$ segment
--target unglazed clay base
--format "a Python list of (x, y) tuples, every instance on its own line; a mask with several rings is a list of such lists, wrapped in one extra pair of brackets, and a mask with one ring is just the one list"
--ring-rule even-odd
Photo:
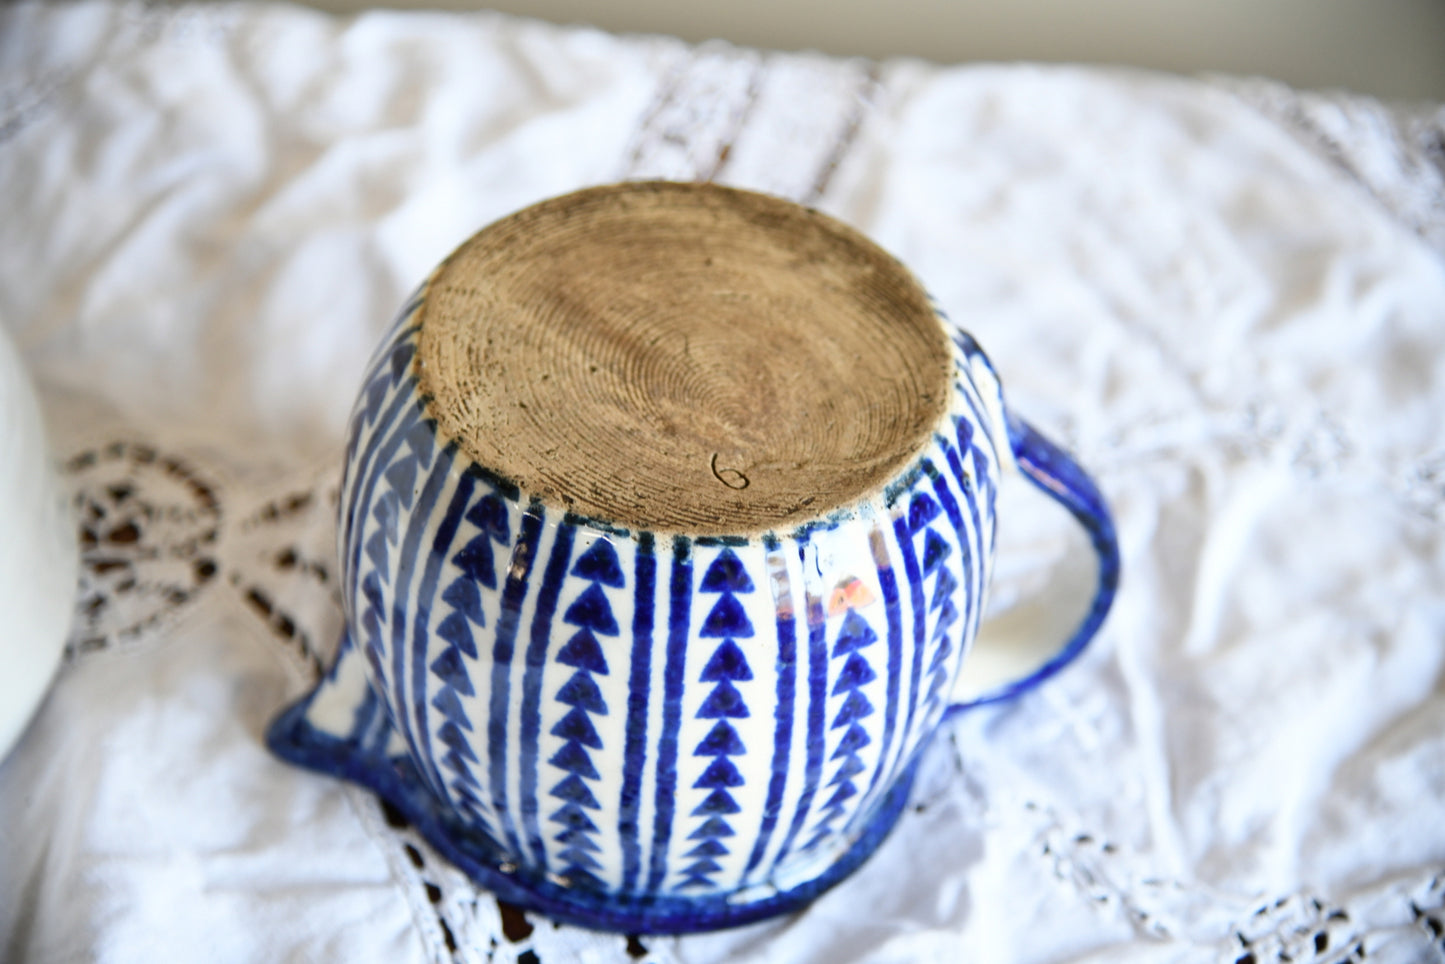
[(880, 489), (919, 453), (947, 409), (953, 367), (945, 336), (925, 293), (905, 269), (866, 239), (837, 222), (775, 198), (710, 186), (652, 183), (606, 186), (528, 208), (482, 231), (447, 260), (432, 284), (421, 318), (420, 381), (443, 433), (460, 441), (469, 455), (533, 495), (588, 517), (635, 529), (733, 535), (784, 528), (847, 505)]

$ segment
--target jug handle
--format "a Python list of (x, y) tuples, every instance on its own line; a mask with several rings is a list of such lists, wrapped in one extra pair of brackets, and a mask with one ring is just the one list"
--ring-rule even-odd
[(1026, 422), (1005, 410), (1005, 418), (1010, 446), (1019, 469), (1032, 483), (1067, 509), (1086, 531), (1098, 558), (1098, 578), (1094, 595), (1087, 613), (1060, 650), (1041, 666), (1025, 677), (997, 687), (976, 698), (950, 705), (944, 716), (948, 720), (969, 709), (1010, 699), (1048, 679), (1080, 654), (1100, 628), (1113, 603), (1119, 584), (1121, 564), (1114, 524), (1105, 500), (1094, 482), (1069, 455)]

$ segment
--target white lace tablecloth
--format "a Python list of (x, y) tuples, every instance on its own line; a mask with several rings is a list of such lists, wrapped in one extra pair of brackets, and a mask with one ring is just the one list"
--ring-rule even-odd
[[(1365, 98), (1300, 94), (1265, 82), (1184, 79), (1087, 69), (874, 63), (615, 36), (484, 15), (373, 13), (346, 21), (283, 6), (91, 4), (0, 9), (0, 314), (37, 380), (83, 531), (85, 567), (73, 640), (53, 693), (0, 774), (0, 959), (47, 961), (897, 962), (902, 961), (1440, 961), (1445, 953), (1445, 111), (1393, 111)], [(1104, 633), (1078, 665), (1016, 704), (973, 713), (934, 743), (910, 810), (884, 848), (853, 877), (798, 916), (711, 936), (631, 939), (552, 925), (476, 890), (368, 793), (274, 761), (261, 743), (269, 718), (313, 680), (340, 628), (331, 545), (341, 434), (367, 352), (408, 289), (470, 232), (519, 206), (584, 185), (637, 176), (708, 178), (801, 199), (858, 226), (902, 258), (991, 353), (1017, 408), (1076, 450), (1114, 504), (1124, 552), (1125, 584)], [(993, 611), (1018, 623), (1060, 621), (1050, 592), (1071, 582), (1071, 530), (1021, 497), (1005, 519)]]

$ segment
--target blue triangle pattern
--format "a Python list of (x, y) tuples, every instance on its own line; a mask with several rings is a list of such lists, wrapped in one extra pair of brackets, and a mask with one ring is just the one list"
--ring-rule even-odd
[(731, 638), (726, 638), (714, 652), (701, 674), (700, 682), (715, 682), (728, 680), (745, 681), (753, 678), (752, 672), (741, 649)]
[[(440, 599), (450, 610), (437, 625), (436, 636), (448, 644), (429, 667), (440, 683), (430, 703), (446, 718), (438, 732), (438, 739), (449, 747), (439, 764), (454, 774), (451, 786), (463, 809), (477, 822), (487, 827), (482, 802), (469, 788), (481, 789), (481, 784), (470, 768), (477, 761), (461, 731), (472, 729), (460, 697), (476, 695), (466, 668), (469, 660), (477, 660), (479, 651), (475, 629), (487, 626), (482, 587), (496, 589), (495, 560), (491, 542), (497, 537), (494, 531), (471, 535), (465, 545), (450, 558), (460, 572), (442, 591)], [(428, 424), (420, 421), (404, 436), (415, 463), (429, 464), (435, 454)], [(408, 492), (416, 480), (401, 472), (388, 476), (388, 481)], [(448, 552), (454, 532), (444, 540), (440, 530), (434, 539), (433, 552)], [(501, 505), (494, 492), (488, 494), (464, 516), (474, 524), (478, 505), (494, 500)], [(505, 526), (505, 506), (500, 519)]]
[(948, 630), (960, 617), (956, 608), (950, 599), (943, 606), (938, 616), (938, 620), (932, 633), (932, 637), (936, 640), (945, 638)]
[(601, 805), (583, 780), (576, 773), (572, 773), (550, 790), (550, 795), (586, 808), (596, 810), (601, 809)]
[(721, 595), (707, 616), (698, 635), (703, 638), (716, 638), (720, 637), (749, 638), (754, 635), (754, 630), (742, 605), (730, 592)]
[(468, 761), (461, 756), (455, 749), (448, 748), (441, 760), (442, 764), (453, 772), (466, 779), (470, 779), (472, 783), (476, 783), (470, 772)]
[[(827, 785), (835, 790), (819, 810), (820, 816), (804, 849), (813, 848), (831, 833), (834, 822), (844, 815), (846, 802), (859, 792), (852, 779), (867, 770), (857, 752), (872, 742), (859, 722), (876, 711), (862, 689), (878, 678), (878, 674), (860, 651), (878, 640), (877, 633), (866, 620), (851, 608), (844, 618), (833, 647), (833, 659), (844, 659), (834, 679), (832, 695), (844, 698), (829, 728), (844, 731), (830, 759), (840, 761)], [(927, 513), (915, 497), (911, 514), (920, 516)]]
[(987, 459), (977, 447), (973, 446), (970, 450), (973, 456), (972, 460), (980, 491), (988, 490), (992, 485)]
[(476, 659), (478, 654), (475, 642), (473, 638), (469, 622), (461, 613), (453, 612), (440, 623), (437, 629), (437, 635), (451, 644), (471, 658)]
[(569, 802), (549, 817), (550, 820), (556, 822), (569, 829), (596, 832), (598, 828), (581, 807), (576, 804)]
[(472, 763), (476, 763), (477, 759), (474, 752), (469, 745), (468, 740), (454, 722), (448, 721), (438, 730), (438, 740), (454, 750), (464, 759)]
[(972, 443), (973, 433), (973, 427), (970, 421), (962, 416), (955, 416), (955, 439), (960, 456), (968, 452)]
[(577, 741), (567, 741), (548, 762), (553, 766), (566, 771), (593, 779), (600, 779), (600, 775), (596, 769), (587, 751)]
[(394, 462), (384, 473), (385, 478), (399, 498), (406, 509), (411, 508), (416, 495), (417, 461), (410, 457), (403, 457)]
[(746, 752), (745, 747), (733, 727), (724, 720), (719, 720), (694, 751), (694, 755), (701, 756), (741, 755)]
[(599, 634), (609, 636), (618, 636), (620, 631), (606, 595), (597, 583), (593, 583), (579, 596), (573, 601), (566, 611), (563, 620), (567, 624), (590, 629)]
[(935, 650), (934, 655), (931, 660), (927, 671), (931, 674), (938, 670), (952, 651), (952, 647), (950, 641), (945, 636)]
[(734, 764), (725, 756), (719, 755), (709, 766), (694, 784), (694, 788), (716, 788), (741, 786), (745, 781)]
[(457, 579), (442, 594), (442, 600), (473, 624), (483, 628), (486, 624), (480, 593), (475, 582), (471, 580)]
[(866, 717), (874, 712), (874, 708), (863, 694), (855, 690), (849, 693), (830, 727), (836, 729)]
[(695, 863), (682, 871), (692, 881), (704, 883), (711, 883), (706, 880), (706, 875), (716, 873), (722, 869), (718, 863), (710, 858), (701, 858)]
[(368, 540), (365, 546), (365, 555), (371, 560), (376, 572), (384, 576), (388, 571), (389, 551), (384, 529), (377, 529)]
[(447, 719), (464, 729), (471, 730), (472, 726), (456, 692), (449, 688), (441, 688), (431, 701), (431, 705), (439, 711)]
[[(802, 850), (808, 850), (813, 848), (827, 836), (828, 830), (826, 825), (820, 825), (819, 829), (809, 841), (803, 846)], [(834, 813), (832, 818), (836, 818), (836, 813)]]
[(833, 794), (825, 804), (823, 809), (831, 809), (840, 808), (845, 801), (856, 795), (857, 790), (851, 780), (844, 780), (837, 788)]
[(602, 742), (593, 725), (588, 714), (580, 707), (574, 706), (551, 728), (550, 733), (568, 740), (574, 740), (583, 745), (598, 749), (602, 749)]
[(567, 874), (570, 884), (575, 885), (579, 876), (584, 876), (600, 883), (595, 876), (589, 872), (601, 869), (601, 864), (587, 852), (580, 848), (572, 847), (560, 852), (559, 857), (568, 865)]
[(490, 536), (484, 534), (479, 534), (471, 539), (451, 560), (461, 570), (462, 576), (453, 582), (453, 586), (460, 584), (480, 584), (490, 589), (496, 589), (495, 565)]
[(368, 649), (373, 649), (380, 653), (384, 652), (382, 631), (383, 629), (378, 609), (369, 606), (363, 613), (362, 620), (362, 627), (365, 639), (365, 644)]
[[(947, 671), (947, 656), (952, 649), (948, 633), (960, 616), (954, 599), (960, 583), (946, 563), (954, 548), (932, 527), (924, 529), (922, 553), (925, 583), (930, 577), (934, 580), (928, 611), (933, 622), (928, 638), (935, 644), (927, 671), (929, 675), (925, 704), (930, 710), (941, 698)], [(960, 434), (971, 437), (972, 429), (965, 420), (958, 422)]]
[(743, 564), (734, 551), (726, 547), (709, 566), (702, 580), (699, 591), (706, 593), (730, 592), (739, 593), (751, 593), (755, 588)]
[(857, 653), (848, 653), (848, 659), (843, 668), (839, 673), (832, 691), (833, 696), (867, 684), (877, 678), (876, 672), (872, 669), (869, 663)]
[(734, 718), (747, 718), (750, 714), (741, 694), (729, 680), (722, 680), (711, 691), (696, 715), (701, 719)]
[(741, 808), (725, 789), (713, 789), (709, 794), (691, 813), (696, 816), (732, 814), (740, 812)]
[(703, 876), (689, 876), (676, 886), (676, 890), (684, 890), (696, 887), (707, 888), (712, 886), (711, 881), (707, 878)]
[(454, 647), (447, 647), (430, 666), (432, 672), (463, 695), (474, 696), (474, 689), (462, 661), (459, 651)]
[(465, 807), (472, 809), (480, 809), (481, 801), (473, 791), (481, 788), (473, 777), (470, 782), (460, 779), (454, 780), (451, 785), (451, 789), (461, 804)]
[(608, 675), (609, 669), (599, 643), (591, 631), (585, 628), (578, 631), (559, 651), (556, 659), (558, 663), (602, 675)]
[(706, 839), (701, 843), (684, 853), (684, 857), (711, 857), (728, 854), (728, 848), (716, 839)]
[(854, 723), (845, 733), (839, 745), (830, 759), (838, 759), (854, 753), (872, 742), (866, 731)]
[(607, 706), (593, 675), (608, 676), (609, 668), (599, 637), (618, 637), (621, 631), (605, 588), (624, 589), (626, 582), (622, 565), (610, 540), (600, 539), (592, 543), (573, 563), (569, 574), (588, 583), (563, 612), (563, 622), (578, 629), (556, 653), (554, 661), (576, 670), (553, 696), (557, 702), (570, 707), (548, 732), (567, 741), (548, 763), (569, 773), (550, 793), (569, 803), (549, 818), (564, 825), (563, 833), (554, 839), (566, 846), (556, 855), (562, 866), (560, 872), (571, 884), (597, 888), (605, 885), (594, 873), (603, 868), (590, 854), (602, 849), (589, 835), (598, 832), (596, 825), (578, 818), (583, 808), (601, 809), (601, 805), (587, 781), (601, 778), (584, 746), (601, 751), (605, 744), (591, 717), (609, 714)]
[(380, 578), (377, 572), (373, 571), (366, 574), (362, 582), (361, 589), (362, 594), (369, 606), (378, 611), (384, 609), (383, 594)]
[(735, 836), (735, 832), (722, 818), (711, 817), (689, 835), (687, 839), (698, 839), (721, 838)]
[(439, 763), (457, 776), (452, 781), (450, 787), (457, 800), (468, 812), (471, 816), (490, 831), (487, 818), (483, 816), (485, 809), (478, 795), (481, 791), (481, 784), (471, 772), (469, 764), (453, 750), (449, 748)]
[(373, 671), (374, 677), (378, 679), (384, 678), (384, 654), (374, 640), (369, 640), (365, 648), (365, 656)]
[(560, 702), (600, 715), (607, 715), (608, 709), (598, 687), (585, 670), (578, 670), (561, 687), (555, 697)]
[(414, 355), (415, 348), (410, 339), (401, 342), (391, 353), (389, 359), (391, 376), (394, 381), (401, 379), (405, 372), (408, 364)]
[(833, 653), (833, 658), (870, 646), (878, 640), (877, 632), (854, 609), (849, 609), (835, 642)]
[(553, 839), (570, 849), (595, 852), (601, 853), (602, 849), (600, 845), (591, 840), (584, 829), (577, 828), (567, 828), (555, 835)]
[[(464, 792), (470, 796), (471, 792), (468, 787), (481, 790), (481, 783), (471, 772), (464, 761), (459, 760), (452, 766), (457, 775), (457, 779), (453, 781), (453, 787), (460, 793)], [(473, 799), (475, 803), (480, 804), (479, 800)]]
[(405, 437), (405, 443), (422, 466), (430, 466), (433, 459), (436, 421), (429, 419), (419, 419), (415, 425), (408, 431)]
[(710, 791), (691, 813), (705, 819), (687, 839), (702, 841), (683, 856), (698, 860), (680, 871), (682, 879), (675, 888), (715, 887), (713, 877), (724, 869), (718, 859), (731, 853), (723, 840), (736, 834), (725, 818), (742, 810), (727, 789), (743, 786), (745, 779), (730, 757), (745, 754), (746, 748), (729, 720), (750, 717), (743, 692), (735, 684), (752, 680), (754, 675), (738, 640), (752, 638), (756, 632), (738, 595), (755, 592), (755, 585), (740, 557), (732, 548), (724, 547), (706, 568), (698, 592), (719, 595), (699, 629), (699, 637), (721, 639), (700, 674), (700, 681), (714, 684), (697, 711), (696, 718), (718, 720), (694, 751), (694, 755), (714, 758), (692, 786)]
[(484, 497), (466, 513), (465, 518), (493, 540), (503, 545), (510, 545), (510, 535), (507, 508), (501, 497), (495, 493), (490, 493)]
[(365, 401), (362, 413), (363, 423), (368, 425), (374, 422), (380, 413), (383, 402), (389, 389), (394, 383), (383, 373), (379, 373), (369, 381), (365, 389)]
[(826, 785), (833, 786), (846, 781), (866, 769), (856, 755), (848, 755), (840, 765), (832, 780)]
[(930, 603), (930, 610), (936, 610), (950, 602), (959, 584), (957, 580), (949, 569), (945, 568), (939, 573)]
[(380, 526), (380, 531), (385, 533), (385, 539), (390, 544), (394, 544), (398, 541), (399, 511), (399, 496), (393, 491), (386, 491), (377, 497), (376, 504), (372, 511), (373, 517)]
[(925, 541), (922, 558), (923, 574), (925, 579), (932, 575), (954, 550), (934, 529), (930, 527), (925, 530)]
[(940, 514), (940, 510), (936, 502), (925, 493), (914, 493), (910, 503), (908, 513), (908, 527), (910, 532), (916, 534)]
[[(384, 661), (384, 656), (377, 641), (375, 620), (373, 612), (369, 611), (363, 616), (363, 624), (364, 640), (361, 644), (360, 649), (372, 670), (374, 679), (385, 679), (383, 669)], [(373, 617), (370, 621), (366, 617)]]
[(626, 584), (616, 552), (610, 542), (605, 539), (600, 539), (579, 557), (572, 570), (572, 575), (603, 585), (615, 588), (621, 588)]

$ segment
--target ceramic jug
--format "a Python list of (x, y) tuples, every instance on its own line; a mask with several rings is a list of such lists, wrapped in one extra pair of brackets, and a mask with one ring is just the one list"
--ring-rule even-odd
[(275, 721), (269, 743), (282, 758), (368, 786), (402, 811), (445, 856), (502, 898), (580, 925), (637, 933), (682, 932), (733, 925), (795, 909), (849, 873), (879, 846), (903, 809), (921, 748), (960, 705), (951, 694), (979, 625), (992, 562), (1000, 475), (1019, 470), (1078, 517), (1098, 554), (1098, 592), (1084, 621), (1047, 662), (979, 699), (1004, 699), (1048, 676), (1075, 656), (1100, 626), (1118, 583), (1118, 553), (1107, 509), (1092, 481), (1061, 451), (1007, 412), (994, 371), (974, 340), (944, 317), (905, 268), (849, 227), (786, 201), (708, 184), (633, 183), (592, 189), (533, 206), (483, 230), (442, 264), (411, 299), (372, 361), (351, 422), (337, 533), (348, 627), (335, 664), (316, 689)]

